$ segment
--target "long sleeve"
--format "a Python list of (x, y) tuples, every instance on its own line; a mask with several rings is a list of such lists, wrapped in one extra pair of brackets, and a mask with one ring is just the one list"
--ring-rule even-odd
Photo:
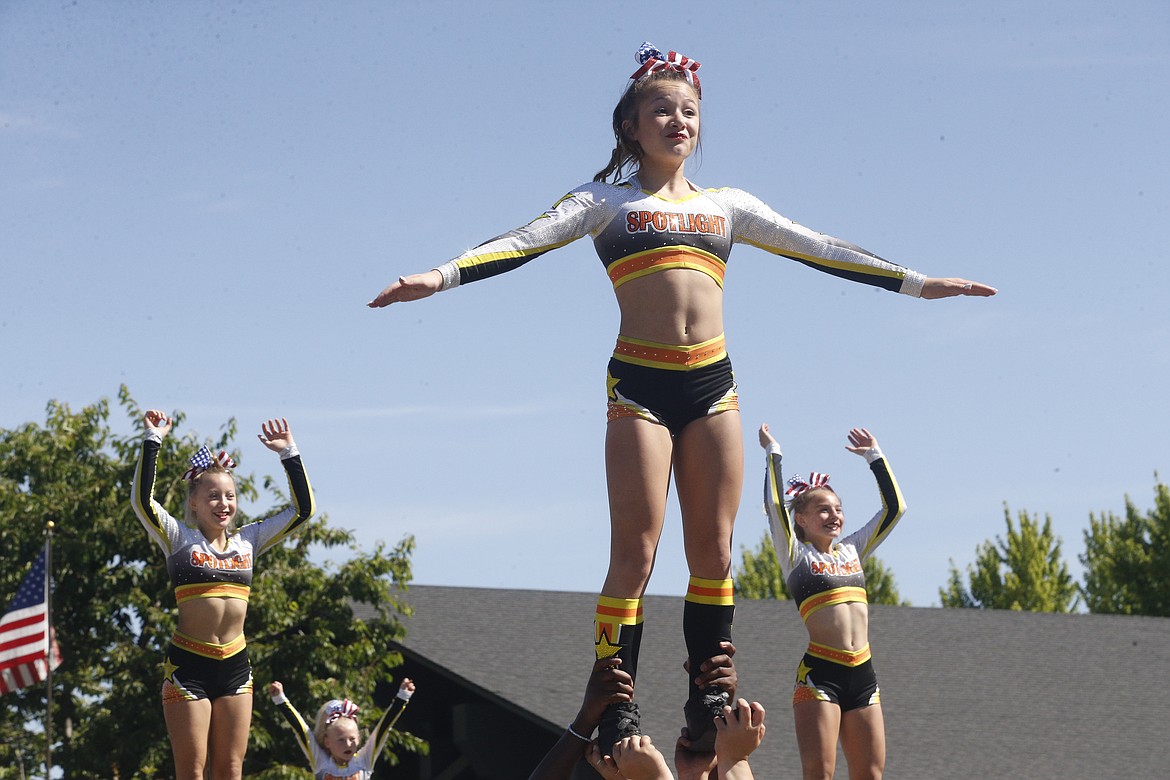
[(870, 463), (870, 468), (877, 483), (881, 500), (881, 508), (868, 523), (856, 532), (848, 536), (845, 541), (855, 545), (860, 559), (865, 560), (885, 539), (906, 510), (906, 505), (897, 482), (885, 458), (879, 451), (876, 456)]
[(311, 766), (315, 771), (313, 750), (312, 749), (314, 739), (312, 730), (286, 696), (283, 693), (273, 699), (273, 703), (277, 706), (282, 715), (293, 731), (300, 748)]
[(764, 503), (773, 542), (785, 579), (791, 570), (797, 556), (797, 543), (793, 522), (784, 501), (784, 486), (781, 467), (782, 456), (778, 447), (773, 444), (767, 449), (764, 488)]
[(156, 542), (168, 556), (174, 551), (179, 536), (178, 522), (159, 504), (154, 500), (153, 495), (157, 471), (157, 461), (161, 445), (161, 438), (156, 434), (149, 434), (144, 439), (134, 474), (131, 492), (131, 501), (134, 512), (152, 540)]
[(920, 298), (925, 275), (885, 260), (853, 244), (813, 231), (778, 214), (757, 198), (741, 190), (726, 188), (707, 192), (710, 197), (721, 204), (731, 216), (735, 242), (749, 244), (774, 254), (786, 257), (823, 272), (857, 282)]
[(398, 695), (386, 709), (378, 722), (374, 727), (369, 738), (359, 752), (359, 756), (364, 757), (367, 766), (372, 770), (377, 759), (384, 748), (390, 734), (399, 718), (409, 703), (409, 699)]
[(314, 495), (299, 453), (293, 452), (281, 460), (288, 479), (291, 502), (290, 506), (268, 518), (242, 527), (241, 532), (247, 532), (251, 537), (257, 556), (278, 544), (302, 526), (316, 511)]
[(608, 191), (616, 189), (615, 185), (588, 183), (567, 194), (546, 211), (526, 225), (491, 239), (468, 251), (438, 268), (444, 278), (444, 289), (475, 281), (510, 271), (551, 250), (568, 244), (602, 227), (616, 212), (612, 197), (607, 198)]

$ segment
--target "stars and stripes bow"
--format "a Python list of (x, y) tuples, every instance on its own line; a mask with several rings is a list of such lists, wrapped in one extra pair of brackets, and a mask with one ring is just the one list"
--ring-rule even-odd
[(643, 77), (662, 70), (672, 70), (681, 74), (695, 89), (701, 99), (701, 90), (700, 81), (696, 72), (701, 66), (699, 62), (671, 50), (666, 56), (649, 42), (644, 42), (639, 48), (635, 56), (636, 61), (642, 65), (630, 78), (636, 81)]
[(343, 700), (331, 700), (325, 704), (327, 715), (324, 723), (329, 724), (341, 718), (348, 718), (356, 721), (356, 715), (360, 708), (347, 698)]
[(830, 478), (828, 474), (816, 472), (812, 472), (807, 481), (798, 476), (791, 477), (787, 482), (789, 486), (785, 494), (795, 497), (807, 491), (816, 488), (827, 486)]
[(211, 449), (204, 444), (189, 460), (191, 467), (183, 476), (183, 480), (190, 480), (209, 467), (213, 460), (217, 460), (224, 469), (229, 470), (233, 469), (236, 465), (234, 461), (225, 450), (220, 450), (218, 455), (213, 456)]

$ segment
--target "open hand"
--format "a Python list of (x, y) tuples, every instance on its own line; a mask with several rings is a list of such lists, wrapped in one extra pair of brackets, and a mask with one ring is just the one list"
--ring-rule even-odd
[(876, 438), (867, 429), (861, 428), (854, 428), (849, 431), (848, 437), (850, 444), (845, 448), (849, 451), (863, 456), (868, 450), (878, 446)]
[(924, 282), (921, 297), (925, 299), (935, 299), (959, 296), (991, 297), (997, 293), (997, 289), (987, 285), (960, 278), (937, 278), (927, 277)]
[(397, 302), (402, 302), (416, 300), (427, 297), (439, 291), (442, 286), (443, 278), (441, 273), (437, 269), (425, 273), (403, 276), (384, 289), (366, 305), (371, 308), (381, 308)]
[(289, 447), (296, 446), (287, 419), (281, 417), (279, 420), (271, 419), (262, 424), (262, 433), (258, 435), (258, 439), (269, 449), (278, 453)]

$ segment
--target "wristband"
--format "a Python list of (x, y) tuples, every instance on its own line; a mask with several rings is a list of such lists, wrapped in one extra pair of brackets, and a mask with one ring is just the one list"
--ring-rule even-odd
[(578, 739), (586, 743), (591, 742), (590, 738), (582, 735), (575, 730), (574, 729), (571, 723), (565, 728), (567, 732)]

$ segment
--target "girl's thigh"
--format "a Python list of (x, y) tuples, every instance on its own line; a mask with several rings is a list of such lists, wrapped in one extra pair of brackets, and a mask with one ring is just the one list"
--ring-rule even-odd
[(848, 765), (851, 780), (873, 779), (880, 778), (884, 772), (885, 753), (884, 717), (879, 703), (844, 712), (841, 721), (841, 743)]
[(720, 579), (729, 577), (732, 557), (731, 542), (735, 518), (742, 494), (744, 463), (741, 419), (738, 411), (727, 411), (693, 421), (682, 430), (676, 440), (674, 452), (674, 473), (682, 516), (686, 553), (691, 575), (711, 579)]
[(611, 524), (610, 567), (602, 593), (609, 596), (628, 598), (640, 597), (649, 578), (663, 523), (669, 489), (673, 443), (669, 431), (663, 426), (638, 418), (619, 418), (607, 424), (605, 459)]
[(253, 701), (252, 693), (218, 697), (212, 704), (210, 751), (210, 761), (213, 777), (237, 780), (242, 776), (243, 760), (247, 749)]
[(795, 726), (804, 779), (811, 780), (818, 778), (833, 778), (837, 753), (837, 745), (841, 727), (842, 714), (838, 705), (829, 702), (817, 701), (806, 701), (795, 704), (793, 709)]
[(180, 780), (201, 780), (207, 756), (212, 709), (212, 703), (207, 699), (173, 701), (164, 705), (163, 711), (175, 763), (176, 777)]

